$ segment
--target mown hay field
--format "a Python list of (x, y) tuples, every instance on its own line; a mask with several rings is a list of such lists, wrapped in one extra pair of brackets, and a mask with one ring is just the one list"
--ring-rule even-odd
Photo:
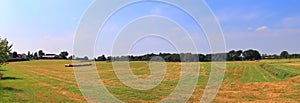
[[(300, 59), (293, 59), (291, 60), (275, 60), (249, 61), (227, 62), (224, 79), (216, 97), (213, 102), (300, 102)], [(18, 62), (13, 62), (1, 67), (0, 72), (4, 74), (3, 78), (0, 81), (0, 102), (86, 102), (78, 87), (74, 74), (73, 69), (64, 67), (65, 64), (73, 62), (66, 60), (36, 60), (38, 61)], [(180, 77), (181, 63), (172, 62), (166, 63), (167, 67), (167, 72), (161, 83), (155, 88), (148, 90), (137, 90), (123, 84), (117, 77), (113, 69), (112, 63), (102, 62), (97, 62), (96, 64), (99, 75), (109, 92), (119, 99), (125, 102), (157, 102), (162, 99), (165, 98), (173, 91), (177, 84)], [(199, 68), (200, 72), (198, 82), (194, 91), (194, 92), (188, 102), (199, 102), (202, 96), (210, 74), (210, 63), (202, 63), (201, 61)], [(145, 78), (149, 77), (151, 72), (148, 68), (148, 62), (130, 62), (131, 69), (136, 76), (140, 78)]]

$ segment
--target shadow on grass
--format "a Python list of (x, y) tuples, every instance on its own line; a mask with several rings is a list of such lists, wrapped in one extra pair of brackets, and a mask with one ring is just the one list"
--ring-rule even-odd
[(7, 91), (18, 92), (22, 92), (22, 90), (20, 89), (18, 89), (10, 87), (1, 87), (0, 85), (0, 90), (3, 91)]
[(10, 77), (2, 77), (1, 80), (19, 80), (23, 78)]
[(0, 71), (8, 71), (6, 70), (0, 69)]

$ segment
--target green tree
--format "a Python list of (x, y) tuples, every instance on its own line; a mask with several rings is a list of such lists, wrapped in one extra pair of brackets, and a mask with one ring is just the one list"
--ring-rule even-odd
[(234, 60), (235, 52), (235, 50), (232, 50), (228, 52), (227, 55), (227, 60), (231, 61)]
[(75, 59), (75, 55), (72, 55), (67, 58), (70, 60), (71, 60)]
[(64, 59), (67, 59), (67, 56), (70, 54), (66, 51), (64, 51), (60, 53), (59, 56)]
[(83, 59), (85, 60), (89, 60), (90, 59), (86, 56), (85, 55)]
[(247, 50), (242, 53), (245, 59), (248, 60), (260, 60), (261, 58), (261, 54), (256, 50), (255, 50), (249, 49), (251, 50)]
[(286, 51), (282, 51), (280, 55), (281, 58), (283, 58), (287, 59), (289, 57), (289, 53)]
[(205, 55), (203, 54), (198, 54), (199, 60), (200, 61), (205, 61)]
[(18, 54), (15, 50), (12, 54), (12, 58), (17, 58), (18, 56)]
[(9, 44), (9, 43), (6, 38), (4, 39), (3, 40), (0, 36), (0, 65), (4, 64), (9, 58), (10, 55), (9, 55), (11, 51), (11, 49), (13, 45)]
[(40, 58), (46, 54), (41, 50), (39, 50), (38, 53), (39, 58)]
[(97, 61), (106, 61), (107, 60), (105, 56), (106, 55), (101, 55), (103, 56), (99, 56), (97, 59)]
[(36, 51), (33, 56), (34, 59), (38, 59), (38, 53)]
[(28, 59), (31, 59), (31, 57), (32, 59), (31, 54), (29, 50), (27, 54)]
[(232, 61), (238, 61), (242, 60), (242, 55), (243, 51), (242, 50), (234, 51), (236, 50), (232, 50), (228, 52), (227, 55), (227, 60)]
[(205, 59), (205, 61), (211, 61), (212, 59), (212, 54), (206, 54)]

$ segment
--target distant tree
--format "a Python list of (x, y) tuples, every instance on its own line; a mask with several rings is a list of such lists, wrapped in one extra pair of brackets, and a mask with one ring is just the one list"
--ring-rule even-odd
[(71, 57), (70, 55), (68, 59), (71, 60), (75, 59), (75, 55), (71, 55)]
[(203, 54), (198, 54), (199, 60), (200, 61), (205, 61), (205, 55)]
[(105, 56), (106, 55), (102, 55), (102, 56), (97, 57), (96, 61), (106, 61), (107, 60)]
[(9, 58), (10, 55), (9, 55), (11, 51), (11, 49), (13, 45), (9, 44), (9, 43), (6, 38), (4, 39), (3, 40), (0, 36), (0, 65), (4, 64)]
[(283, 58), (287, 59), (289, 57), (289, 53), (286, 51), (282, 51), (280, 55), (281, 58)]
[[(180, 55), (178, 54), (171, 54), (171, 61), (174, 62), (180, 62)], [(199, 58), (198, 57), (198, 59), (199, 59)]]
[(84, 56), (84, 60), (88, 60), (90, 59), (86, 56)]
[(39, 50), (38, 53), (39, 58), (43, 58), (41, 57), (45, 55), (45, 53), (41, 50)]
[(227, 59), (227, 54), (225, 53), (219, 53), (215, 54), (212, 54), (211, 60), (214, 61), (226, 61), (227, 60), (226, 57)]
[(206, 54), (205, 59), (205, 61), (211, 61), (212, 59), (212, 54)]
[(231, 61), (234, 60), (235, 52), (235, 50), (232, 50), (228, 52), (227, 55), (227, 60)]
[(33, 54), (34, 53), (30, 54), (30, 59), (33, 59)]
[(30, 51), (28, 51), (27, 56), (30, 60), (30, 57), (31, 59), (30, 54), (31, 56)]
[(184, 62), (192, 62), (199, 61), (199, 59), (198, 55), (195, 55), (191, 53), (182, 53), (180, 54), (181, 58), (181, 61)]
[(115, 58), (111, 56), (108, 56), (106, 61), (109, 62), (115, 61), (113, 59)]
[(288, 57), (291, 58), (300, 58), (300, 54), (292, 54)]
[(75, 60), (89, 60), (88, 56), (81, 57), (77, 57), (74, 59), (75, 56), (72, 58)]
[[(154, 53), (137, 56), (130, 55), (126, 56), (116, 56), (112, 57), (110, 56), (106, 58), (108, 62), (109, 61), (127, 61), (128, 59), (131, 61), (148, 61), (152, 58), (156, 56), (162, 57), (166, 62), (185, 62), (204, 61), (208, 61), (206, 62), (215, 61), (223, 61), (227, 59), (227, 60), (232, 61), (251, 60), (271, 59), (277, 59), (282, 58), (278, 55), (275, 54), (273, 55), (264, 54), (262, 56), (258, 50), (257, 50), (250, 49), (245, 51), (240, 50), (234, 51), (236, 50), (232, 50), (227, 53), (223, 53), (207, 54), (206, 55), (202, 54), (182, 53), (178, 54), (178, 53), (169, 54), (171, 53), (164, 53), (154, 54)], [(287, 56), (290, 58), (300, 58), (300, 54), (292, 54)], [(103, 55), (96, 58), (95, 59), (95, 60), (102, 61), (105, 56)], [(80, 59), (84, 59), (82, 58), (77, 58)]]
[(63, 59), (67, 59), (67, 56), (70, 54), (66, 51), (64, 51), (60, 53), (59, 56)]
[(247, 60), (260, 60), (261, 58), (261, 54), (256, 50), (255, 50), (249, 49), (251, 50), (247, 50), (242, 53), (246, 61)]
[(234, 62), (235, 61), (239, 61), (242, 60), (243, 56), (242, 53), (244, 52), (241, 50), (237, 50), (239, 51), (236, 51), (233, 57)]
[(12, 54), (12, 58), (17, 58), (18, 56), (18, 54), (15, 50)]
[(165, 55), (162, 57), (165, 61), (169, 62), (172, 62), (172, 56), (170, 55)]
[(227, 55), (227, 60), (232, 61), (238, 61), (242, 60), (242, 55), (243, 51), (242, 50), (234, 51), (236, 50), (232, 50), (228, 52)]
[(33, 56), (34, 59), (38, 59), (38, 53), (36, 51)]

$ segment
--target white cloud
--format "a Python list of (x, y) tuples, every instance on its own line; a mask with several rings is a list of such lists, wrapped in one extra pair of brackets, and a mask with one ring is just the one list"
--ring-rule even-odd
[(266, 26), (262, 26), (257, 28), (256, 27), (256, 31), (262, 31), (268, 29), (268, 27)]

